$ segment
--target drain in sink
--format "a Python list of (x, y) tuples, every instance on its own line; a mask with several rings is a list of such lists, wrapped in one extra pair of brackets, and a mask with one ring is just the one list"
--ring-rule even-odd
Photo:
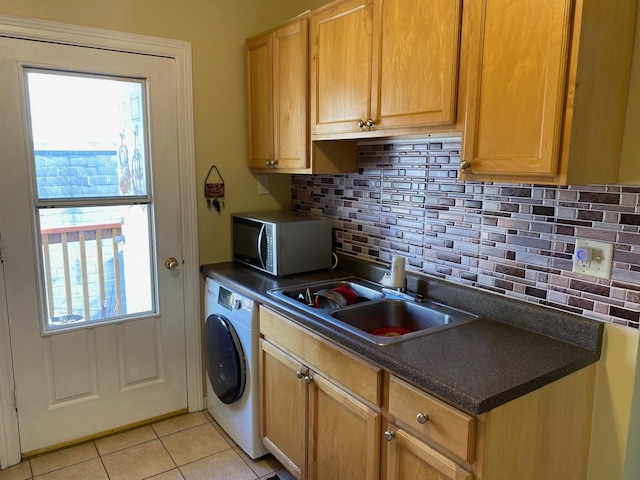
[(371, 331), (370, 330), (370, 334), (377, 336), (392, 337), (404, 335), (413, 331), (404, 328), (398, 327), (380, 327), (382, 328), (377, 328)]

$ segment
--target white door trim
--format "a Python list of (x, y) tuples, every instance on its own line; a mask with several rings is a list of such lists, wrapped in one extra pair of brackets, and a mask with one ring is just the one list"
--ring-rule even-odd
[[(185, 300), (184, 305), (186, 347), (188, 408), (192, 413), (203, 409), (203, 395), (201, 349), (200, 286), (198, 256), (195, 166), (191, 44), (187, 42), (46, 21), (21, 18), (0, 15), (0, 35), (28, 40), (38, 40), (78, 46), (91, 47), (131, 53), (147, 54), (171, 58), (175, 60), (177, 77), (177, 111), (181, 209), (182, 223), (183, 264), (182, 269)], [(20, 462), (19, 433), (17, 427), (17, 417), (13, 402), (14, 381), (9, 338), (9, 326), (6, 312), (0, 312), (0, 357), (6, 368), (0, 368), (0, 422), (0, 469)], [(0, 295), (4, 290), (4, 279), (0, 277)]]
[[(4, 272), (0, 264), (0, 467), (4, 467), (19, 461), (21, 455), (20, 448), (17, 416), (14, 401), (14, 383), (7, 311), (5, 302), (6, 296), (4, 278)], [(0, 237), (0, 259), (2, 255), (1, 246), (2, 239)]]

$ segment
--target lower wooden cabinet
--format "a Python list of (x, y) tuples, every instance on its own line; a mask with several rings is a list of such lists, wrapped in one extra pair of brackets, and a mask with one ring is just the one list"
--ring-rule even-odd
[(379, 476), (380, 429), (381, 419), (380, 412), (373, 409), (357, 399), (346, 391), (333, 384), (320, 374), (310, 371), (311, 380), (309, 394), (309, 429), (308, 479), (348, 479), (377, 480)]
[[(274, 328), (284, 334), (275, 340), (284, 345), (274, 345), (268, 336), (260, 340), (260, 383), (261, 401), (260, 430), (263, 442), (275, 457), (298, 479), (321, 480), (339, 479), (360, 480), (378, 480), (380, 476), (379, 466), (382, 416), (379, 407), (366, 401), (354, 392), (375, 392), (374, 400), (378, 399), (380, 378), (379, 369), (368, 365), (331, 346), (319, 338), (307, 334), (279, 315), (270, 312), (260, 318), (266, 318), (263, 330), (270, 331)], [(297, 357), (291, 350), (303, 349), (306, 344), (312, 358), (314, 353), (326, 359), (329, 371), (337, 358), (341, 360), (334, 364), (344, 372), (365, 370), (353, 377), (353, 383), (346, 379), (344, 384), (338, 384), (317, 368), (312, 368), (306, 359)], [(303, 342), (295, 340), (299, 332), (307, 336)]]
[(302, 372), (306, 373), (305, 368), (302, 364), (264, 340), (260, 340), (260, 433), (265, 445), (289, 472), (300, 479), (306, 471), (308, 400), (308, 389), (302, 378)]
[(320, 337), (293, 321), (261, 305), (260, 310), (260, 429), (263, 443), (298, 480), (586, 480), (596, 364), (591, 365), (481, 415), (471, 415), (452, 406)]
[(409, 433), (390, 423), (384, 434), (387, 445), (387, 459), (386, 480), (408, 480), (412, 479), (421, 480), (473, 480), (473, 474), (465, 470), (455, 462)]
[(432, 479), (497, 480), (586, 480), (594, 381), (595, 363), (481, 415), (471, 416), (447, 404), (391, 375), (389, 380), (388, 411), (383, 405), (383, 413), (388, 412), (389, 423), (385, 431), (387, 468), (386, 480)]
[(375, 480), (379, 479), (380, 413), (305, 365), (265, 340), (261, 340), (261, 435), (266, 446), (290, 472), (300, 479), (350, 479)]

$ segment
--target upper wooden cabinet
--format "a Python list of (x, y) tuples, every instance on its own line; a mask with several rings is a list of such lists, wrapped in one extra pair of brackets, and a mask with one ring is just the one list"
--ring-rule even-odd
[(359, 138), (422, 133), (441, 130), (455, 131), (462, 0), (344, 0), (332, 3), (310, 14), (310, 49), (311, 131), (313, 139)]
[(307, 58), (307, 17), (290, 22), (274, 30), (248, 39), (245, 44), (247, 113), (248, 131), (249, 167), (253, 169), (265, 169), (275, 161), (280, 168), (306, 168), (308, 152), (307, 137)]
[(628, 88), (636, 4), (635, 0), (606, 1), (601, 0), (465, 0), (467, 34), (468, 70), (462, 157), (462, 179), (560, 184), (617, 183)]
[(287, 173), (325, 173), (356, 172), (357, 150), (356, 144), (328, 142), (315, 145), (310, 142), (308, 116), (308, 18), (304, 15), (274, 29), (248, 39), (245, 44), (248, 151), (248, 163), (250, 170)]

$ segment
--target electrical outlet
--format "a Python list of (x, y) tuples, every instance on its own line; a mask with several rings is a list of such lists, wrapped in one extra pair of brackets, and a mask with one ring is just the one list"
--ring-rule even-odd
[(269, 175), (265, 174), (261, 174), (263, 175), (257, 175), (258, 187), (258, 194), (261, 195), (265, 195), (270, 193)]
[(610, 279), (613, 262), (613, 254), (614, 248), (613, 244), (591, 240), (580, 239), (576, 239), (576, 243), (573, 260), (573, 272), (579, 273), (605, 279)]

